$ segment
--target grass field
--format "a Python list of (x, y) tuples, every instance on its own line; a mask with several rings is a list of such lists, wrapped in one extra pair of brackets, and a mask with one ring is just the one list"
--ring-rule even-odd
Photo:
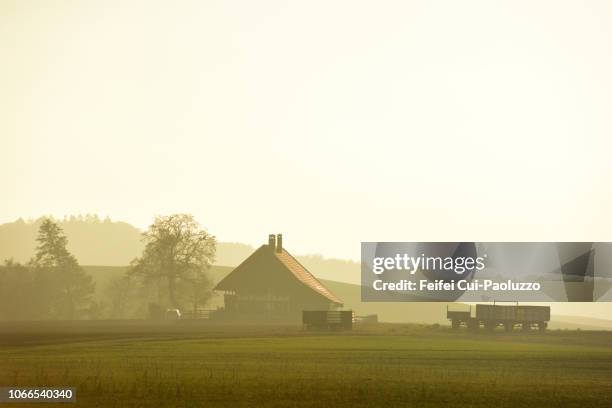
[(77, 407), (253, 407), (338, 407), (412, 406), (419, 407), (532, 407), (536, 406), (579, 407), (609, 406), (612, 393), (612, 333), (555, 331), (544, 334), (480, 334), (454, 333), (444, 328), (409, 325), (379, 325), (336, 334), (306, 333), (295, 327), (231, 327), (184, 324), (152, 324), (144, 322), (84, 322), (80, 323), (0, 324), (0, 385), (39, 386), (65, 385), (77, 387)]

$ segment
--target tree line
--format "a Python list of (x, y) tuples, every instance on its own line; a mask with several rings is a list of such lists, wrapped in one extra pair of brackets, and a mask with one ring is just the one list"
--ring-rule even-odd
[(68, 240), (61, 227), (51, 219), (45, 219), (40, 226), (36, 240), (37, 245), (34, 256), (27, 262), (22, 264), (9, 259), (0, 267), (0, 320), (86, 319), (160, 317), (166, 308), (196, 309), (205, 305), (212, 295), (212, 283), (207, 274), (215, 258), (216, 239), (200, 226), (191, 214), (174, 214), (167, 216), (158, 216), (143, 234), (144, 249), (140, 257), (134, 259), (124, 275), (113, 279), (107, 287), (102, 289), (104, 297), (94, 300), (95, 284), (68, 249)]

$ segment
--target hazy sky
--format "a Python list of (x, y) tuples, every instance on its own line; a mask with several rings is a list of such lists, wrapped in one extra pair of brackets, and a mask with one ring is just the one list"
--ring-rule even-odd
[(285, 232), (287, 248), (297, 253), (321, 253), (328, 256), (359, 258), (360, 241), (514, 241), (612, 241), (612, 4), (607, 1), (241, 1), (0, 1), (0, 186), (0, 222), (49, 214), (97, 213), (145, 227), (156, 213), (189, 212), (222, 240), (261, 244), (269, 232)]

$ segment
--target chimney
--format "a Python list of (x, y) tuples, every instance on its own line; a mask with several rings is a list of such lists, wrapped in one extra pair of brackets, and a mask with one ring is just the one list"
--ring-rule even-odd
[(275, 235), (273, 234), (269, 234), (268, 239), (268, 245), (270, 249), (270, 250), (274, 251), (276, 246), (276, 242)]
[(276, 252), (278, 253), (282, 253), (283, 248), (282, 243), (282, 234), (277, 234), (276, 239)]

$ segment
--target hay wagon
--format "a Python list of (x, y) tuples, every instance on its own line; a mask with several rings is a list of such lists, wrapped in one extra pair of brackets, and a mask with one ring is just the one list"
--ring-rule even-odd
[(464, 324), (469, 330), (478, 330), (481, 326), (490, 331), (494, 330), (497, 326), (503, 326), (506, 331), (510, 332), (517, 326), (521, 327), (525, 332), (535, 327), (541, 331), (545, 330), (550, 319), (550, 307), (546, 306), (495, 305), (477, 304), (475, 308), (475, 314), (472, 313), (472, 307), (467, 311), (454, 311), (447, 309), (447, 317), (451, 322), (453, 329), (457, 329)]

